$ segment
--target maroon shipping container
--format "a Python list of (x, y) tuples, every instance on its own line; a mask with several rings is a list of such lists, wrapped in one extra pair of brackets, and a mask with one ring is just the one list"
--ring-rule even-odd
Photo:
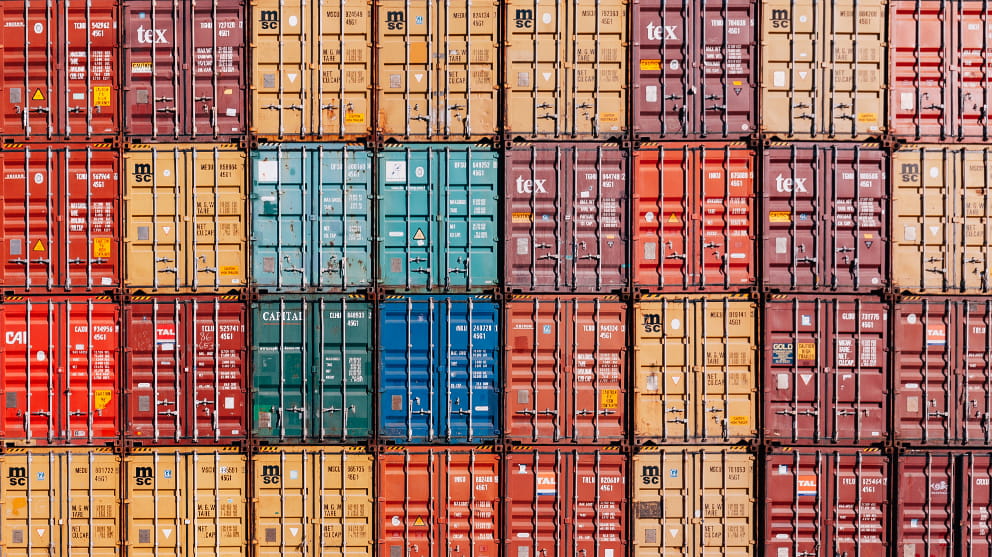
[(519, 556), (572, 555), (607, 556), (621, 557), (627, 554), (626, 520), (628, 503), (626, 493), (626, 457), (614, 448), (571, 448), (511, 449), (505, 456), (504, 476), (506, 487), (504, 544), (506, 555)]
[(633, 124), (635, 137), (650, 139), (722, 139), (746, 137), (755, 130), (756, 94), (756, 15), (758, 3), (753, 0), (641, 0), (633, 3), (632, 68)]
[(125, 433), (128, 438), (148, 444), (168, 443), (189, 444), (226, 442), (247, 438), (247, 417), (246, 307), (236, 296), (205, 297), (135, 296), (125, 307), (125, 323), (127, 354), (125, 375), (126, 419)]
[(974, 445), (987, 446), (992, 444), (992, 310), (992, 298), (907, 297), (896, 304), (894, 318), (895, 374), (894, 429), (895, 439), (916, 445)]
[(888, 239), (887, 207), (888, 203), (887, 171), (888, 157), (883, 150), (858, 145), (793, 143), (786, 147), (772, 147), (764, 150), (762, 194), (763, 204), (763, 283), (774, 290), (851, 292), (881, 290), (888, 281), (887, 249)]
[(507, 440), (525, 443), (606, 443), (625, 439), (626, 305), (613, 296), (513, 296), (505, 305), (506, 355), (505, 381), (504, 429)]
[(119, 437), (119, 393), (118, 370), (120, 306), (106, 297), (7, 297), (0, 306), (0, 328), (4, 341), (0, 348), (0, 390), (4, 395), (4, 408), (0, 418), (0, 437), (5, 442), (32, 444), (79, 444), (92, 445), (113, 441)]
[(497, 557), (500, 553), (500, 457), (492, 447), (438, 447), (388, 447), (377, 457), (378, 555), (408, 557)]
[(626, 217), (628, 198), (626, 183), (627, 161), (625, 153), (615, 146), (574, 143), (543, 143), (539, 144), (517, 144), (506, 151), (505, 172), (505, 269), (506, 284), (514, 290), (526, 292), (604, 292), (620, 290), (627, 285), (627, 244)]
[(856, 444), (869, 444), (884, 441), (887, 435), (887, 400), (889, 372), (887, 354), (889, 304), (856, 297), (826, 297), (814, 295), (772, 295), (767, 298), (764, 309), (764, 426), (766, 439), (793, 443), (802, 442)]
[(34, 2), (0, 1), (0, 65), (0, 136), (9, 141), (109, 141), (117, 136), (119, 95), (117, 20), (118, 2), (114, 0), (51, 0)]
[(872, 448), (831, 450), (822, 448), (787, 447), (770, 451), (765, 460), (765, 555), (779, 557), (822, 556), (883, 556), (887, 554), (889, 497), (888, 493), (889, 457)]
[(635, 223), (633, 232), (632, 279), (635, 288), (650, 292), (707, 291), (715, 292), (737, 290), (753, 285), (756, 279), (753, 220), (755, 152), (740, 144), (713, 144), (652, 145), (633, 151), (633, 198)]
[(910, 450), (902, 452), (896, 457), (897, 473), (896, 537), (894, 554), (903, 557), (992, 556), (992, 531), (989, 520), (992, 509), (992, 492), (989, 485), (992, 480), (992, 453), (982, 452), (937, 450), (933, 451)]
[(3, 262), (0, 266), (0, 287), (3, 291), (33, 294), (58, 291), (87, 294), (113, 290), (120, 285), (119, 261), (120, 227), (119, 153), (108, 145), (99, 144), (83, 147), (63, 145), (36, 146), (0, 151), (0, 171), (4, 184), (0, 194), (0, 237), (2, 241)]
[(228, 142), (243, 138), (246, 132), (245, 3), (241, 0), (216, 0), (209, 2), (191, 2), (187, 0), (130, 0), (124, 3), (123, 18), (125, 90), (124, 95), (124, 132), (128, 140), (137, 142), (158, 141), (164, 142), (201, 141)]

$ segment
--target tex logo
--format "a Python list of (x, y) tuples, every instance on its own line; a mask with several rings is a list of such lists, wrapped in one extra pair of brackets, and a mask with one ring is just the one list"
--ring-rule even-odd
[(674, 25), (665, 25), (648, 22), (646, 26), (647, 40), (652, 41), (658, 41), (679, 40), (676, 31), (677, 27)]
[(817, 477), (814, 475), (799, 475), (797, 479), (797, 496), (817, 496)]
[(166, 36), (166, 29), (146, 28), (141, 23), (135, 31), (137, 40), (139, 44), (168, 44), (168, 40)]

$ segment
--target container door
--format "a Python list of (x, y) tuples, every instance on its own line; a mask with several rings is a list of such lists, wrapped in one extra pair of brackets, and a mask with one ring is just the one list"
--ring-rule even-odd
[(533, 556), (573, 553), (575, 549), (570, 542), (566, 522), (571, 523), (574, 509), (565, 489), (572, 476), (570, 462), (573, 453), (561, 451), (530, 451), (516, 450), (507, 454), (505, 471), (506, 487), (506, 536), (504, 540), (507, 556)]
[(469, 298), (449, 298), (437, 305), (440, 311), (434, 321), (440, 343), (434, 347), (439, 361), (431, 371), (435, 374), (435, 408), (438, 408), (436, 432), (449, 442), (472, 442), (495, 438), (499, 431), (498, 356), (500, 350), (499, 335), (499, 311), (496, 304)]
[[(379, 553), (393, 557), (433, 557), (445, 554), (441, 549), (447, 546), (447, 539), (441, 530), (441, 518), (437, 515), (444, 512), (448, 505), (438, 484), (438, 475), (445, 480), (448, 474), (444, 453), (436, 454), (431, 450), (415, 453), (403, 450), (386, 452), (377, 458), (379, 541)], [(471, 552), (474, 539), (464, 538), (464, 551)], [(492, 512), (495, 520), (495, 509), (491, 507), (486, 511)], [(466, 502), (472, 494), (468, 492)]]
[[(564, 428), (567, 436), (578, 443), (600, 443), (624, 439), (625, 364), (626, 316), (625, 307), (617, 302), (606, 299), (597, 299), (592, 301), (574, 301), (564, 308), (568, 314), (560, 320), (568, 325), (568, 342), (565, 346), (569, 383), (564, 390)], [(540, 368), (536, 373), (542, 374), (546, 371)]]
[(126, 434), (130, 438), (150, 442), (173, 441), (178, 443), (182, 440), (186, 417), (184, 413), (186, 402), (192, 393), (187, 393), (182, 370), (188, 366), (187, 356), (189, 349), (186, 343), (193, 341), (186, 330), (186, 308), (177, 300), (162, 301), (146, 299), (130, 305), (126, 308), (128, 353), (127, 372), (127, 420), (129, 425)]
[(562, 382), (569, 346), (565, 335), (570, 327), (565, 321), (566, 314), (562, 299), (549, 300), (535, 299), (529, 300), (512, 300), (506, 304), (507, 329), (506, 366), (505, 428), (508, 438), (525, 442), (535, 442), (540, 439), (559, 442), (568, 435), (562, 422), (565, 418), (559, 406), (568, 386)]
[(305, 410), (310, 401), (307, 394), (310, 369), (303, 363), (309, 361), (309, 340), (312, 330), (309, 315), (311, 308), (303, 298), (267, 297), (253, 305), (253, 381), (254, 435), (283, 442), (291, 438), (304, 438), (309, 414)]
[(992, 300), (966, 300), (959, 305), (962, 314), (963, 326), (958, 329), (963, 346), (960, 352), (963, 360), (957, 365), (959, 371), (956, 375), (959, 389), (957, 399), (959, 406), (957, 411), (962, 418), (957, 432), (964, 444), (988, 446), (992, 441), (992, 329)]
[(409, 0), (404, 3), (393, 0), (380, 4), (377, 41), (380, 87), (378, 126), (383, 133), (406, 140), (417, 139), (432, 140), (439, 117), (436, 111), (435, 99), (440, 61), (433, 55), (439, 51), (435, 42), (440, 37), (435, 34), (438, 26), (435, 20), (441, 16), (438, 5), (432, 0)]
[(439, 12), (437, 37), (441, 38), (436, 57), (441, 61), (441, 71), (437, 71), (437, 133), (444, 138), (468, 140), (477, 137), (491, 137), (497, 133), (498, 87), (497, 82), (499, 68), (497, 54), (499, 47), (498, 25), (500, 12), (498, 2), (444, 1), (433, 0)]
[(186, 281), (187, 228), (184, 224), (185, 198), (183, 193), (187, 188), (183, 155), (178, 148), (164, 149), (152, 148), (128, 151), (125, 155), (126, 188), (125, 211), (127, 219), (124, 281), (127, 287), (177, 291)]
[(252, 4), (252, 80), (253, 124), (255, 132), (268, 138), (291, 139), (302, 137), (312, 129), (308, 115), (312, 109), (302, 93), (314, 82), (308, 72), (313, 61), (310, 42), (312, 23), (309, 3), (302, 1), (262, 0)]
[(196, 352), (190, 356), (192, 369), (187, 370), (185, 391), (191, 394), (184, 402), (184, 411), (188, 417), (184, 435), (191, 437), (193, 442), (203, 441), (217, 443), (224, 439), (243, 439), (247, 437), (246, 396), (245, 322), (247, 317), (236, 296), (227, 298), (199, 299), (186, 304), (189, 333), (188, 350)]
[(434, 257), (440, 239), (437, 230), (438, 223), (435, 210), (438, 204), (436, 197), (440, 192), (434, 187), (441, 179), (437, 160), (440, 156), (433, 148), (413, 149), (408, 147), (399, 152), (388, 150), (381, 156), (379, 170), (385, 183), (380, 185), (379, 226), (380, 245), (379, 249), (381, 281), (383, 285), (399, 287), (406, 290), (430, 288), (436, 286), (439, 262)]
[(0, 51), (3, 58), (2, 115), (2, 134), (11, 138), (35, 140), (54, 140), (58, 134), (56, 120), (60, 115), (58, 100), (57, 69), (59, 62), (56, 55), (59, 24), (56, 20), (56, 7), (51, 3), (30, 4), (5, 3), (0, 9), (5, 30)]
[(244, 135), (246, 118), (244, 107), (245, 79), (245, 10), (242, 2), (222, 3), (191, 4), (184, 20), (192, 22), (192, 29), (186, 36), (191, 59), (189, 76), (191, 95), (183, 123), (188, 129), (183, 130), (194, 141), (212, 140), (217, 141)]
[[(118, 259), (120, 244), (120, 213), (119, 186), (120, 158), (116, 151), (110, 150), (108, 144), (93, 148), (65, 150), (58, 183), (66, 188), (65, 195), (59, 197), (64, 223), (61, 246), (51, 246), (51, 250), (64, 249), (58, 263), (65, 266), (59, 273), (59, 282), (65, 284), (67, 289), (84, 288), (88, 291), (107, 290), (120, 284)], [(56, 253), (46, 254), (54, 262)]]
[(194, 148), (184, 154), (187, 159), (186, 217), (188, 230), (187, 237), (193, 239), (189, 256), (187, 280), (194, 291), (202, 288), (208, 291), (230, 291), (246, 285), (246, 235), (247, 227), (245, 209), (245, 153), (226, 146), (213, 145)]
[(444, 149), (444, 156), (440, 163), (442, 177), (440, 181), (430, 185), (437, 189), (436, 213), (441, 219), (437, 236), (438, 241), (431, 242), (437, 264), (433, 270), (434, 282), (442, 284), (447, 291), (496, 286), (498, 279), (497, 241), (499, 233), (497, 225), (498, 211), (498, 153), (465, 145), (458, 145)]
[(51, 300), (35, 302), (28, 300), (17, 303), (8, 298), (0, 315), (5, 345), (0, 354), (4, 401), (4, 418), (3, 437), (24, 441), (37, 440), (52, 443), (63, 430), (58, 393), (61, 392), (64, 369), (60, 363), (62, 352), (59, 340), (65, 309)]
[(110, 302), (109, 298), (104, 300), (88, 300), (81, 303), (69, 301), (64, 304), (65, 318), (64, 341), (65, 353), (63, 365), (66, 370), (63, 407), (64, 423), (59, 425), (65, 438), (91, 445), (99, 442), (118, 439), (119, 433), (120, 384), (118, 378), (118, 356), (120, 349), (120, 310), (118, 305)]
[(177, 554), (216, 557), (226, 556), (239, 557), (247, 555), (248, 528), (247, 519), (247, 458), (225, 447), (219, 451), (200, 451), (185, 455), (186, 463), (185, 484), (178, 496), (185, 507), (181, 530), (183, 534), (176, 548)]
[(93, 136), (108, 138), (116, 136), (118, 120), (117, 114), (119, 83), (117, 67), (118, 55), (118, 14), (116, 1), (96, 3), (85, 1), (62, 0), (59, 4), (61, 21), (58, 44), (62, 50), (58, 57), (63, 61), (63, 73), (59, 76), (66, 80), (58, 90), (62, 105), (59, 118), (66, 137)]
[(323, 495), (322, 491), (313, 487), (315, 482), (312, 461), (315, 457), (311, 452), (288, 447), (282, 448), (261, 446), (252, 457), (252, 466), (254, 477), (254, 511), (253, 520), (255, 555), (262, 557), (304, 557), (309, 549), (303, 541), (308, 538), (307, 524), (312, 520), (313, 499)]
[(305, 253), (312, 244), (308, 236), (309, 226), (305, 215), (312, 215), (310, 205), (313, 195), (308, 189), (313, 185), (309, 182), (310, 174), (306, 166), (309, 153), (306, 149), (287, 148), (282, 145), (252, 151), (254, 178), (252, 197), (253, 214), (252, 227), (252, 254), (254, 282), (264, 291), (289, 289), (304, 291), (308, 286), (308, 268), (304, 264)]
[(443, 385), (436, 384), (439, 374), (439, 353), (443, 348), (443, 340), (438, 335), (438, 312), (444, 311), (437, 302), (406, 298), (401, 300), (388, 300), (380, 305), (380, 383), (380, 433), (383, 437), (406, 441), (431, 440), (437, 435), (436, 424), (440, 419), (441, 408), (435, 406), (438, 393), (443, 396)]
[(187, 64), (182, 55), (185, 44), (183, 21), (187, 15), (183, 9), (183, 3), (176, 1), (160, 3), (145, 0), (125, 3), (122, 24), (124, 28), (124, 60), (125, 78), (129, 86), (124, 93), (125, 133), (131, 136), (144, 136), (166, 141), (178, 141), (183, 132), (181, 124), (187, 111), (188, 96), (185, 89)]
[(371, 40), (372, 18), (372, 4), (359, 0), (336, 0), (336, 2), (309, 3), (316, 14), (313, 20), (316, 28), (311, 31), (313, 52), (312, 58), (315, 71), (310, 72), (310, 90), (317, 93), (309, 98), (312, 105), (303, 109), (310, 111), (311, 121), (307, 128), (320, 137), (343, 139), (370, 135), (371, 129), (373, 89), (371, 85), (373, 77)]
[(437, 524), (437, 535), (432, 545), (422, 546), (421, 552), (433, 549), (433, 555), (457, 557), (491, 556), (499, 554), (500, 524), (500, 456), (470, 449), (461, 451), (437, 450), (431, 455), (439, 465), (435, 467), (435, 484), (438, 489), (431, 502), (431, 508), (438, 508), (428, 525)]
[(60, 185), (60, 161), (65, 157), (53, 149), (28, 148), (21, 151), (6, 151), (0, 154), (4, 183), (0, 216), (0, 228), (3, 238), (3, 286), (52, 291), (61, 282), (59, 274), (60, 261), (64, 260), (63, 243), (60, 239), (61, 226), (56, 222), (60, 213), (57, 208), (65, 198), (65, 193)]
[(61, 545), (59, 526), (60, 498), (65, 497), (61, 460), (53, 453), (20, 452), (16, 448), (13, 453), (7, 453), (0, 461), (0, 475), (3, 479), (2, 495), (5, 503), (2, 534), (5, 542), (5, 555), (12, 557), (32, 557), (36, 556), (55, 557), (67, 553)]
[(573, 186), (569, 196), (563, 199), (569, 209), (559, 213), (570, 226), (568, 252), (564, 254), (567, 267), (568, 282), (573, 290), (602, 292), (617, 290), (626, 285), (627, 265), (627, 233), (625, 229), (628, 198), (626, 184), (627, 158), (619, 150), (597, 147), (594, 154), (590, 149), (575, 147), (572, 151), (568, 177)]
[(627, 2), (623, 0), (602, 0), (592, 6), (575, 3), (566, 3), (569, 14), (567, 81), (564, 91), (567, 99), (566, 132), (573, 137), (581, 137), (585, 139), (619, 137), (625, 133), (627, 128), (626, 84), (627, 78)]
[(715, 287), (725, 290), (738, 289), (755, 282), (756, 273), (754, 238), (754, 173), (755, 163), (753, 151), (740, 147), (710, 148), (703, 147), (699, 150), (700, 184), (698, 188), (701, 198), (698, 203), (701, 213), (695, 220), (700, 229), (690, 237), (697, 246), (699, 254), (691, 259), (699, 263), (697, 282), (707, 288)]
[(121, 464), (120, 458), (108, 449), (90, 449), (67, 452), (60, 454), (63, 465), (59, 498), (62, 541), (61, 545), (66, 555), (83, 554), (95, 557), (115, 557), (120, 555), (119, 533), (122, 527), (120, 478)]
[(370, 198), (372, 194), (372, 155), (369, 151), (337, 146), (319, 146), (310, 161), (313, 174), (309, 175), (312, 210), (307, 214), (311, 216), (309, 267), (306, 271), (307, 276), (318, 288), (344, 290), (371, 285), (372, 269), (371, 257), (372, 245)]
[(363, 302), (352, 302), (345, 298), (338, 301), (319, 299), (310, 314), (314, 317), (313, 334), (313, 398), (310, 415), (313, 422), (310, 434), (322, 440), (346, 441), (369, 437), (372, 424), (372, 329), (373, 317), (370, 304)]

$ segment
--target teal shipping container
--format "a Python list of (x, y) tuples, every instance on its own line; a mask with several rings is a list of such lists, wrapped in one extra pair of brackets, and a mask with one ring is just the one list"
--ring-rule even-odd
[(372, 239), (370, 206), (372, 189), (372, 153), (364, 148), (343, 144), (288, 143), (284, 144), (263, 144), (252, 152), (252, 222), (251, 253), (254, 284), (263, 292), (347, 291), (370, 286), (372, 275)]
[(389, 146), (378, 156), (379, 210), (379, 284), (394, 292), (464, 292), (494, 287), (498, 282), (497, 231), (499, 166), (497, 153), (488, 147), (466, 144), (405, 144), (401, 146)]
[(265, 295), (253, 304), (253, 433), (256, 438), (273, 443), (347, 443), (369, 438), (372, 426), (372, 334), (374, 317), (370, 303), (361, 298), (338, 294), (312, 295)]

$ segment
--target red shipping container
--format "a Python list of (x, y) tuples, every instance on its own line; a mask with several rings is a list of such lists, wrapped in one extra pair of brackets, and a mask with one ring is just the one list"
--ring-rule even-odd
[(888, 157), (882, 149), (844, 144), (807, 144), (793, 143), (786, 147), (772, 147), (764, 150), (762, 195), (763, 201), (763, 283), (772, 289), (786, 291), (815, 291), (850, 292), (880, 290), (888, 283), (888, 186), (887, 181)]
[(956, 555), (992, 555), (992, 539), (990, 535), (989, 518), (992, 513), (992, 492), (989, 487), (992, 480), (992, 456), (989, 452), (908, 450), (897, 455), (896, 493), (897, 497), (895, 555), (906, 557), (940, 557)]
[(707, 291), (732, 291), (755, 285), (755, 271), (753, 214), (754, 202), (754, 151), (737, 144), (685, 144), (667, 147), (657, 144), (634, 151), (633, 205), (636, 222), (633, 233), (633, 282), (635, 288), (648, 292)]
[(4, 259), (0, 267), (0, 288), (6, 292), (29, 293), (51, 293), (57, 290), (72, 293), (88, 293), (111, 291), (120, 285), (119, 261), (120, 227), (119, 153), (108, 145), (83, 146), (56, 145), (24, 147), (0, 152), (0, 170), (4, 184), (0, 196), (0, 235)]
[(885, 556), (888, 544), (889, 480), (889, 457), (872, 448), (833, 450), (821, 448), (787, 447), (770, 451), (765, 462), (765, 555), (780, 557), (818, 556), (822, 555)]
[(408, 557), (493, 557), (499, 556), (500, 494), (500, 456), (490, 447), (426, 447), (388, 447), (377, 458), (379, 536), (378, 547), (380, 555)]
[(138, 142), (153, 141), (169, 142), (196, 141), (229, 142), (243, 138), (246, 132), (245, 3), (241, 0), (217, 0), (197, 3), (186, 0), (130, 0), (124, 3), (122, 24), (125, 80), (128, 85), (124, 94), (124, 133), (129, 140)]
[(118, 77), (117, 1), (51, 0), (47, 2), (0, 1), (0, 60), (3, 78), (0, 82), (0, 135), (11, 141), (111, 141), (118, 135)]
[(632, 91), (634, 115), (631, 119), (636, 137), (648, 139), (722, 139), (746, 137), (755, 130), (756, 94), (756, 19), (758, 3), (753, 0), (642, 0), (632, 5), (633, 42)]
[(126, 417), (125, 435), (132, 440), (154, 443), (196, 444), (228, 442), (247, 438), (246, 306), (235, 296), (206, 297), (136, 296), (125, 307), (125, 329), (127, 350), (125, 375)]
[(118, 370), (120, 306), (105, 297), (34, 297), (30, 298), (8, 297), (0, 306), (0, 327), (4, 342), (0, 349), (0, 389), (4, 394), (4, 408), (0, 418), (0, 436), (6, 442), (33, 444), (79, 444), (92, 445), (115, 441), (119, 436), (119, 393)]
[(506, 554), (515, 556), (570, 555), (608, 556), (621, 557), (627, 554), (626, 522), (628, 503), (626, 491), (626, 457), (614, 448), (577, 447), (573, 448), (512, 449), (506, 454), (504, 475), (506, 486), (504, 546)]
[(627, 160), (624, 152), (614, 146), (574, 143), (544, 143), (540, 144), (518, 144), (507, 150), (505, 156), (505, 272), (506, 284), (517, 292), (606, 292), (620, 290), (627, 286), (627, 255), (626, 218), (628, 194), (626, 184)]
[(805, 442), (853, 444), (870, 444), (884, 441), (887, 435), (888, 351), (888, 303), (853, 297), (826, 297), (814, 295), (772, 295), (767, 298), (764, 308), (764, 425), (766, 438), (791, 443)]
[(626, 305), (612, 296), (595, 297), (529, 296), (517, 295), (506, 302), (505, 404), (503, 409), (506, 440), (527, 443), (607, 443), (625, 439)]
[(992, 298), (905, 297), (895, 305), (893, 343), (896, 348), (894, 363), (895, 385), (894, 433), (897, 440), (917, 445), (968, 445), (987, 446), (992, 444), (992, 330)]

